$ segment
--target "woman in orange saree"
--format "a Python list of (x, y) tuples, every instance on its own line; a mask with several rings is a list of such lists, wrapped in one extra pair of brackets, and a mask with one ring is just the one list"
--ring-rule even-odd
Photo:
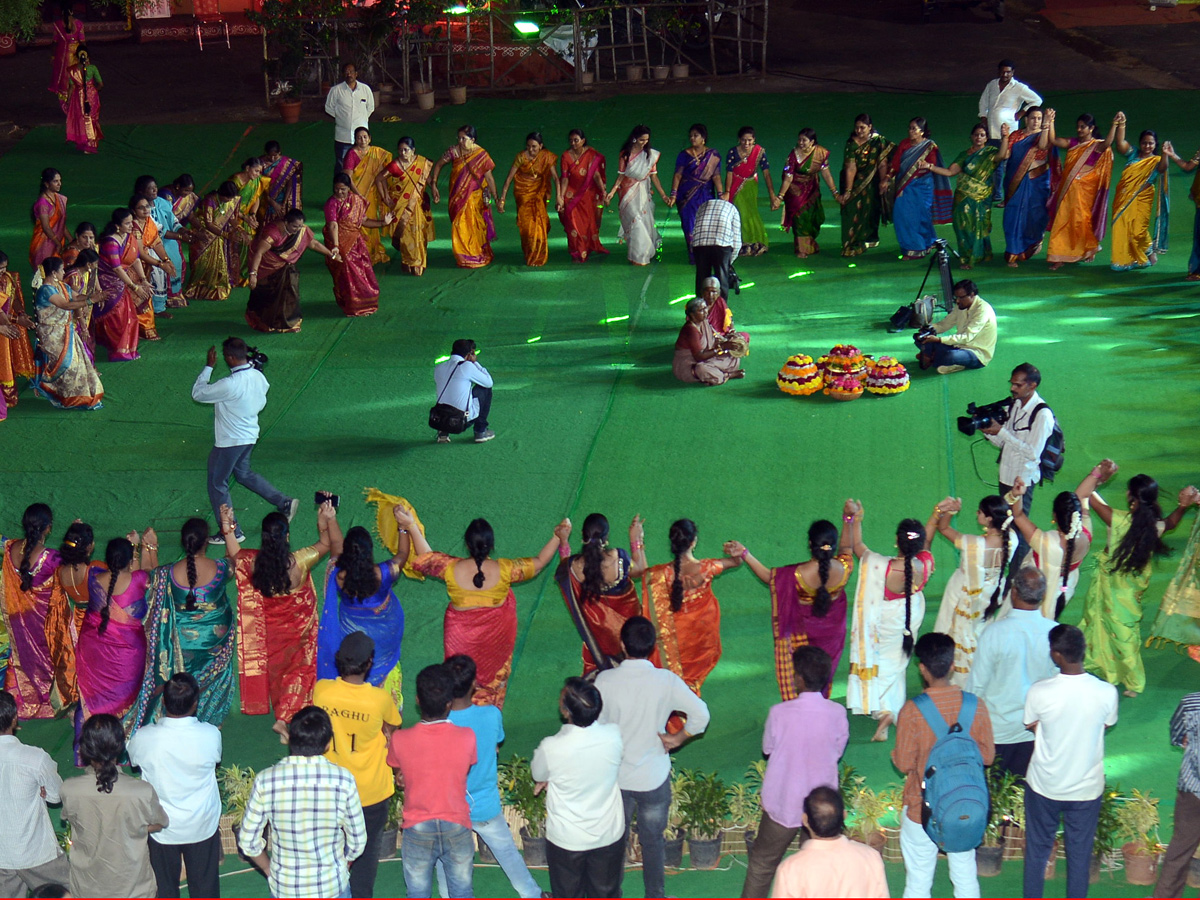
[[(138, 244), (138, 256), (152, 293), (151, 301), (139, 309), (139, 323), (142, 339), (154, 341), (160, 339), (156, 329), (156, 313), (153, 302), (157, 284), (163, 296), (163, 307), (165, 311), (165, 295), (170, 276), (174, 273), (174, 268), (169, 259), (162, 241), (161, 230), (151, 215), (151, 201), (142, 196), (134, 196), (130, 208), (134, 215), (134, 225), (133, 234)], [(172, 318), (171, 314), (163, 312), (166, 318)]]
[(66, 221), (67, 197), (60, 193), (62, 178), (58, 170), (51, 168), (42, 170), (38, 197), (32, 208), (33, 233), (30, 244), (29, 255), (32, 270), (36, 272), (44, 260), (51, 256), (61, 255), (67, 246), (69, 236)]
[(18, 403), (16, 376), (32, 379), (36, 373), (36, 368), (31, 343), (26, 329), (35, 326), (26, 313), (20, 280), (15, 272), (8, 271), (9, 261), (7, 256), (0, 251), (0, 313), (16, 329), (14, 338), (0, 333), (0, 420), (8, 408)]
[(1168, 166), (1172, 150), (1169, 140), (1160, 149), (1157, 134), (1150, 129), (1140, 133), (1138, 147), (1132, 147), (1125, 138), (1126, 125), (1123, 121), (1118, 127), (1113, 149), (1125, 156), (1126, 164), (1116, 188), (1113, 204), (1112, 269), (1121, 271), (1152, 266), (1157, 262), (1157, 254), (1168, 250), (1169, 214)]
[[(355, 129), (355, 142), (343, 160), (343, 172), (350, 177), (354, 192), (365, 201), (367, 218), (381, 222), (389, 206), (387, 194), (380, 191), (377, 182), (378, 178), (393, 161), (392, 155), (381, 147), (372, 146), (369, 130), (364, 127)], [(391, 262), (383, 244), (383, 238), (392, 236), (390, 224), (364, 227), (363, 232), (372, 265)]]
[(367, 241), (364, 236), (364, 227), (376, 229), (390, 225), (394, 218), (385, 205), (382, 219), (369, 218), (368, 213), (368, 202), (359, 194), (352, 192), (350, 175), (339, 173), (334, 180), (333, 194), (325, 205), (325, 242), (328, 247), (337, 249), (339, 255), (327, 259), (327, 265), (332, 276), (335, 300), (346, 316), (354, 317), (371, 315), (378, 310), (379, 285), (371, 264)]
[(1090, 262), (1098, 252), (1107, 227), (1107, 203), (1113, 158), (1111, 148), (1118, 125), (1126, 121), (1123, 113), (1118, 112), (1105, 139), (1096, 138), (1096, 120), (1089, 114), (1082, 114), (1077, 121), (1077, 137), (1068, 139), (1057, 137), (1055, 131), (1055, 110), (1046, 110), (1050, 142), (1056, 147), (1067, 150), (1060, 181), (1052, 192), (1049, 208), (1049, 236), (1047, 257), (1051, 270), (1057, 270), (1065, 263)]
[(98, 249), (100, 257), (98, 280), (103, 296), (93, 310), (92, 327), (94, 339), (107, 348), (109, 361), (129, 361), (138, 359), (139, 319), (136, 302), (151, 308), (152, 295), (150, 285), (146, 282), (138, 255), (138, 241), (132, 234), (134, 217), (127, 207), (114, 210), (111, 221), (103, 230)]
[(427, 267), (427, 245), (436, 237), (427, 186), (432, 168), (430, 160), (416, 153), (414, 139), (405, 135), (398, 141), (396, 157), (377, 177), (377, 190), (388, 202), (396, 221), (392, 234), (392, 245), (401, 255), (401, 267), (406, 273), (421, 276)]
[(562, 203), (560, 184), (554, 175), (557, 156), (544, 148), (544, 140), (539, 132), (532, 132), (527, 137), (525, 150), (517, 155), (500, 192), (497, 210), (504, 212), (508, 189), (512, 184), (517, 205), (517, 223), (527, 266), (537, 267), (545, 265), (548, 258), (549, 218), (546, 206), (553, 192), (556, 196), (556, 207)]
[(56, 574), (60, 560), (58, 551), (44, 546), (53, 525), (51, 508), (41, 503), (34, 503), (25, 510), (22, 519), (24, 538), (3, 542), (2, 578), (3, 602), (0, 611), (9, 637), (11, 654), (3, 688), (16, 698), (19, 718), (51, 718), (62, 705), (56, 691), (54, 663), (46, 633), (46, 621), (51, 608), (66, 604)]
[(57, 688), (61, 696), (70, 698), (69, 702), (74, 702), (78, 697), (76, 674), (76, 648), (89, 602), (89, 568), (104, 564), (92, 561), (94, 546), (94, 536), (92, 528), (84, 522), (73, 522), (68, 528), (59, 550), (60, 563), (55, 575), (61, 588), (62, 603), (51, 607), (47, 614), (46, 627), (47, 642), (54, 664)]
[(481, 517), (471, 521), (464, 535), (469, 558), (458, 558), (432, 551), (413, 513), (398, 507), (395, 516), (399, 528), (406, 529), (417, 555), (411, 566), (417, 574), (445, 580), (449, 602), (444, 619), (444, 658), (465, 653), (476, 662), (478, 687), (472, 701), (478, 705), (490, 704), (503, 709), (517, 633), (516, 602), (512, 585), (535, 577), (550, 561), (569, 535), (570, 523), (566, 519), (556, 527), (554, 535), (535, 558), (490, 559), (494, 546), (494, 533), (489, 523)]
[(477, 268), (489, 265), (494, 257), (490, 243), (496, 236), (488, 199), (497, 195), (496, 185), (492, 173), (495, 165), (489, 154), (476, 143), (477, 131), (472, 125), (459, 128), (457, 143), (446, 151), (435, 165), (430, 178), (433, 203), (441, 202), (437, 182), (441, 169), (447, 164), (451, 164), (450, 190), (448, 206), (452, 224), (452, 248), (458, 267)]
[(580, 129), (571, 129), (568, 134), (569, 149), (562, 155), (560, 190), (557, 208), (561, 222), (567, 234), (568, 248), (573, 261), (584, 262), (590, 253), (609, 254), (600, 241), (600, 228), (607, 190), (606, 184), (605, 157), (587, 144), (586, 134)]

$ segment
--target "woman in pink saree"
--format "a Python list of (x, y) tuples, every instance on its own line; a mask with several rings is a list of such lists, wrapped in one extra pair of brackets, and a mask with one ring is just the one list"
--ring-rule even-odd
[(448, 204), (452, 225), (451, 234), (453, 251), (458, 267), (479, 268), (489, 265), (494, 257), (490, 243), (496, 236), (488, 199), (498, 196), (492, 171), (495, 165), (489, 154), (476, 143), (477, 133), (473, 126), (465, 125), (458, 130), (458, 142), (446, 151), (433, 168), (430, 180), (433, 203), (441, 202), (437, 182), (441, 169), (447, 164), (452, 164)]
[(54, 53), (51, 78), (47, 89), (57, 95), (61, 101), (66, 99), (68, 85), (67, 70), (77, 62), (77, 50), (85, 39), (82, 23), (74, 17), (73, 12), (68, 4), (64, 4), (62, 20), (53, 24), (52, 36), (54, 43)]
[(42, 262), (51, 256), (61, 256), (67, 246), (69, 237), (66, 220), (67, 197), (60, 193), (63, 178), (57, 169), (47, 168), (42, 171), (38, 197), (32, 208), (33, 233), (29, 250), (31, 268), (35, 273), (39, 270)]
[(324, 233), (326, 245), (332, 250), (336, 248), (338, 255), (327, 258), (327, 265), (332, 276), (335, 300), (346, 316), (354, 317), (371, 315), (378, 310), (379, 285), (373, 270), (367, 241), (363, 233), (363, 227), (382, 228), (394, 222), (393, 212), (387, 210), (382, 219), (368, 218), (368, 202), (359, 194), (352, 192), (351, 177), (343, 172), (334, 177), (333, 194), (325, 205), (325, 224)]
[(56, 573), (60, 562), (60, 552), (44, 545), (53, 525), (52, 511), (46, 504), (34, 503), (25, 510), (22, 519), (24, 538), (4, 542), (0, 579), (3, 583), (3, 624), (8, 632), (11, 654), (3, 688), (16, 698), (19, 718), (52, 718), (57, 710), (53, 701), (55, 669), (46, 634), (46, 620), (51, 607), (66, 604)]
[(136, 303), (140, 301), (148, 305), (151, 301), (151, 288), (144, 275), (138, 255), (138, 244), (132, 234), (133, 216), (127, 207), (114, 210), (111, 222), (105, 227), (100, 240), (98, 279), (103, 296), (100, 302), (93, 308), (92, 327), (94, 339), (107, 348), (109, 361), (130, 361), (138, 359), (139, 324)]
[(78, 149), (86, 154), (98, 153), (98, 144), (103, 138), (100, 122), (100, 107), (99, 92), (104, 85), (98, 70), (90, 61), (86, 46), (81, 44), (78, 49), (78, 61), (67, 70), (68, 92), (61, 106), (66, 117), (66, 141), (75, 143)]
[(291, 210), (281, 219), (266, 225), (260, 230), (251, 255), (249, 275), (250, 294), (247, 305), (246, 321), (254, 329), (270, 333), (292, 333), (300, 331), (302, 322), (299, 293), (299, 278), (296, 265), (307, 250), (312, 249), (328, 257), (337, 258), (337, 251), (328, 249), (316, 239), (311, 229), (305, 224), (303, 210)]

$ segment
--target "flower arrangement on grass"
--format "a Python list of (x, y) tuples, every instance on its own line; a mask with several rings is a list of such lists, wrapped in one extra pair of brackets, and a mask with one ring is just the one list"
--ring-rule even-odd
[(781, 391), (794, 396), (807, 396), (823, 389), (823, 378), (816, 365), (810, 356), (802, 354), (797, 354), (788, 358), (785, 364), (777, 376), (777, 384)]
[(910, 381), (906, 368), (895, 357), (883, 356), (876, 360), (872, 361), (868, 368), (865, 386), (870, 393), (881, 395), (896, 395), (909, 389)]

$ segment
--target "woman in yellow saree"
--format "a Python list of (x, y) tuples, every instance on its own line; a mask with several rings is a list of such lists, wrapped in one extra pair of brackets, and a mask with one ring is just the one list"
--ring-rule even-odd
[(474, 126), (464, 125), (458, 131), (458, 142), (446, 151), (435, 165), (430, 178), (433, 203), (441, 202), (436, 180), (445, 164), (451, 164), (451, 179), (448, 206), (452, 224), (451, 234), (453, 251), (459, 268), (477, 268), (487, 266), (492, 262), (493, 254), (490, 243), (496, 236), (488, 200), (498, 195), (492, 171), (495, 165), (489, 154), (476, 143), (477, 133)]
[(554, 175), (558, 157), (544, 148), (544, 140), (540, 132), (531, 132), (526, 139), (526, 149), (517, 155), (501, 190), (497, 209), (503, 214), (509, 186), (513, 184), (517, 207), (517, 222), (527, 266), (543, 266), (547, 262), (549, 221), (547, 203), (553, 191), (557, 207), (561, 202), (561, 184)]
[(236, 229), (236, 216), (239, 206), (237, 185), (228, 180), (201, 202), (192, 217), (193, 238), (189, 245), (190, 280), (184, 296), (188, 299), (223, 301), (228, 299), (232, 290), (226, 246), (230, 239), (241, 240), (241, 232)]
[[(377, 182), (379, 177), (393, 160), (392, 155), (381, 147), (371, 146), (370, 132), (364, 127), (359, 127), (354, 132), (355, 143), (344, 159), (343, 172), (350, 176), (354, 192), (363, 198), (367, 204), (366, 215), (368, 219), (383, 220), (389, 208), (387, 194), (380, 191)], [(366, 242), (372, 265), (389, 262), (390, 258), (383, 245), (383, 238), (392, 234), (391, 223), (378, 227), (364, 227), (362, 231)]]
[(405, 135), (399, 139), (394, 160), (377, 176), (377, 188), (390, 206), (396, 222), (392, 232), (392, 245), (401, 255), (401, 268), (405, 273), (421, 276), (427, 267), (427, 245), (436, 237), (427, 187), (432, 167), (432, 161), (416, 153), (414, 139)]
[(1055, 131), (1055, 110), (1046, 110), (1046, 121), (1050, 142), (1055, 146), (1067, 151), (1061, 178), (1050, 200), (1049, 239), (1047, 257), (1051, 270), (1058, 270), (1064, 263), (1089, 262), (1096, 256), (1107, 227), (1107, 200), (1111, 175), (1113, 155), (1110, 148), (1118, 125), (1125, 121), (1124, 113), (1118, 113), (1105, 139), (1096, 138), (1094, 117), (1085, 113), (1077, 119), (1077, 137), (1068, 139), (1057, 137)]
[(268, 194), (271, 180), (263, 175), (263, 164), (256, 156), (244, 161), (241, 171), (232, 175), (229, 180), (237, 187), (239, 203), (237, 209), (236, 231), (237, 237), (232, 233), (224, 240), (231, 285), (239, 287), (247, 286), (249, 250), (257, 233), (260, 219), (264, 218), (267, 205), (273, 203)]
[(1113, 205), (1112, 269), (1121, 271), (1152, 266), (1157, 262), (1157, 254), (1168, 250), (1169, 198), (1168, 171), (1170, 143), (1166, 142), (1160, 151), (1156, 132), (1149, 130), (1141, 131), (1137, 148), (1133, 148), (1125, 138), (1126, 123), (1122, 120), (1117, 127), (1114, 149), (1126, 157), (1126, 165), (1116, 188)]

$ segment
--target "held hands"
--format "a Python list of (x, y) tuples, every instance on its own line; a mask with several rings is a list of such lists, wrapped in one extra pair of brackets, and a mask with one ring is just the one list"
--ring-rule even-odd
[(383, 221), (385, 226), (392, 224), (396, 219), (395, 215), (390, 210), (383, 216)]
[(336, 519), (336, 510), (331, 501), (327, 500), (318, 505), (317, 509), (318, 525), (322, 524), (332, 519)]
[(430, 191), (432, 203), (436, 204), (440, 202), (440, 194), (436, 184), (430, 185)]
[(232, 509), (228, 505), (222, 504), (219, 510), (220, 518), (221, 533), (227, 537), (232, 536), (236, 530), (236, 525)]
[(741, 558), (746, 551), (746, 547), (740, 542), (735, 540), (731, 540), (723, 543), (723, 552), (726, 557), (733, 558)]
[(843, 517), (856, 518), (861, 519), (864, 515), (864, 507), (860, 501), (850, 498), (845, 501), (843, 512)]
[(1189, 485), (1179, 492), (1178, 505), (1181, 509), (1193, 505), (1200, 505), (1200, 491), (1194, 486)]
[(936, 505), (945, 513), (952, 515), (961, 511), (963, 505), (961, 498), (950, 497), (948, 496)]
[(1119, 469), (1118, 465), (1111, 459), (1106, 458), (1100, 462), (1096, 468), (1099, 470), (1098, 475), (1099, 483), (1103, 483), (1111, 478)]
[(1118, 111), (1114, 117), (1113, 124), (1123, 126), (1127, 124), (1126, 114), (1122, 111)]
[(137, 531), (135, 530), (129, 532), (125, 537), (134, 547), (135, 549), (140, 545), (141, 539)]
[(1044, 118), (1047, 125), (1052, 125), (1056, 118), (1056, 111), (1053, 109), (1046, 109)]
[(639, 515), (635, 515), (629, 527), (629, 537), (631, 545), (636, 544), (644, 544), (644, 519)]
[(416, 527), (416, 523), (412, 514), (397, 503), (392, 509), (393, 517), (401, 529), (410, 530)]
[(497, 208), (500, 213), (504, 213), (505, 209), (506, 196), (501, 196), (497, 201)]
[[(1018, 499), (1024, 496), (1027, 490), (1027, 486), (1026, 483), (1022, 477), (1018, 476), (1015, 480), (1010, 492), (1014, 499)], [(1016, 503), (1011, 505), (1017, 505)]]
[(566, 544), (572, 531), (572, 524), (569, 518), (565, 518), (554, 528), (554, 534), (559, 540), (561, 544)]
[(152, 527), (148, 527), (142, 534), (142, 541), (144, 545), (148, 545), (151, 547), (157, 547), (158, 543), (158, 538), (156, 532)]

